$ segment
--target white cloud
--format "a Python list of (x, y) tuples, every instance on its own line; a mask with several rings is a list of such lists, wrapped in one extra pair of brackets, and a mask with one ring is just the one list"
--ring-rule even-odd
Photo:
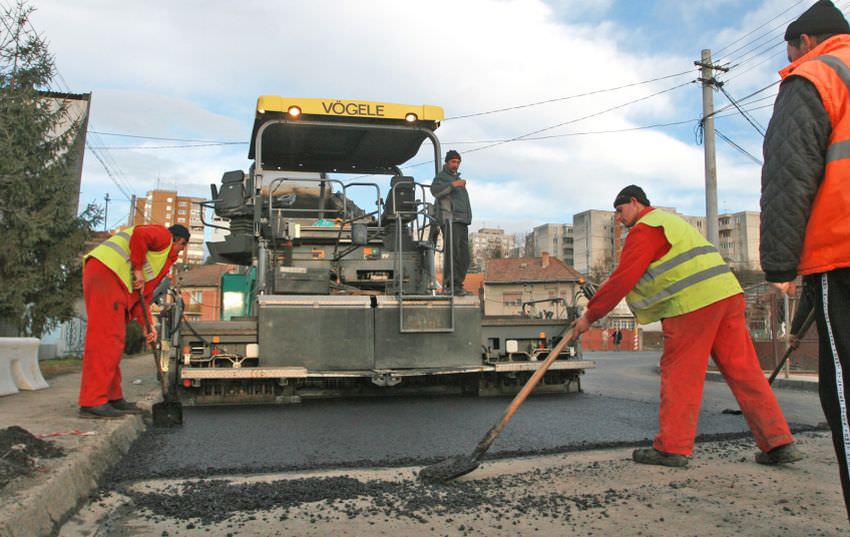
[[(248, 140), (256, 96), (266, 94), (345, 98), (443, 105), (449, 117), (613, 87), (691, 69), (693, 51), (634, 52), (622, 22), (600, 19), (615, 8), (612, 1), (472, 0), (434, 0), (428, 3), (369, 0), (354, 3), (330, 0), (265, 2), (190, 1), (129, 3), (104, 0), (36, 0), (35, 26), (48, 37), (62, 74), (75, 91), (93, 91), (92, 123), (97, 129), (176, 138)], [(702, 148), (664, 131), (647, 131), (567, 137), (510, 143), (465, 155), (462, 171), (469, 177), (474, 211), (482, 221), (512, 229), (521, 222), (569, 221), (573, 213), (590, 208), (609, 208), (611, 197), (626, 183), (642, 183), (663, 204), (679, 203), (684, 212), (701, 213)], [(488, 116), (446, 121), (438, 133), (446, 142), (506, 139), (592, 114), (689, 80), (685, 77)], [(203, 195), (224, 170), (247, 168), (247, 147), (109, 152), (126, 180), (141, 194), (159, 182)], [(699, 114), (700, 88), (692, 86), (541, 134), (549, 134), (629, 128), (643, 124), (692, 118)], [(757, 208), (758, 178), (754, 166), (720, 154), (720, 197), (734, 198), (741, 208)], [(98, 163), (88, 154), (83, 191), (95, 193), (111, 184)], [(767, 3), (739, 25), (742, 31), (778, 11)], [(740, 79), (753, 86), (770, 79), (769, 71), (755, 70)], [(412, 170), (421, 181), (431, 179), (429, 166)], [(479, 145), (445, 143), (465, 153)], [(740, 34), (735, 32), (723, 37), (729, 42)], [(101, 137), (109, 145), (114, 138)]]

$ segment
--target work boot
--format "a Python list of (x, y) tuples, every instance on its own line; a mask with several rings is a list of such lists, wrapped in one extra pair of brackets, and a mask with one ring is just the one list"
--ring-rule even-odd
[(803, 455), (792, 442), (775, 448), (767, 452), (758, 452), (755, 456), (755, 461), (760, 464), (767, 465), (773, 465), (796, 462), (802, 459)]
[(87, 407), (82, 405), (79, 409), (79, 417), (89, 419), (115, 419), (122, 418), (125, 414), (113, 408), (109, 403), (100, 405)]
[(131, 402), (126, 400), (122, 398), (117, 400), (110, 400), (109, 403), (110, 406), (117, 411), (123, 414), (141, 414), (144, 412), (135, 402)]
[(689, 458), (683, 455), (666, 453), (652, 448), (640, 448), (633, 451), (633, 460), (638, 463), (643, 464), (648, 464), (672, 467), (683, 467), (687, 466), (689, 462)]
[(454, 296), (467, 296), (471, 294), (463, 288), (461, 287), (454, 292)]

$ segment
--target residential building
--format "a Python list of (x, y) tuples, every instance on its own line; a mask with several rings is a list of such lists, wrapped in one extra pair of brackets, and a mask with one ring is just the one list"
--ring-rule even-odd
[(738, 213), (728, 214), (722, 214), (718, 216), (718, 232), (719, 240), (718, 249), (733, 270), (760, 270), (760, 259), (759, 255), (760, 239), (760, 212), (743, 211)]
[(154, 190), (148, 192), (146, 197), (136, 199), (132, 219), (133, 225), (156, 223), (168, 226), (175, 224), (180, 224), (185, 226), (190, 230), (191, 236), (188, 246), (183, 252), (181, 262), (191, 264), (201, 264), (204, 259), (204, 227), (201, 217), (202, 208), (199, 204), (204, 198), (180, 196), (177, 191), (169, 190)]
[(68, 172), (69, 179), (73, 184), (72, 192), (73, 196), (70, 200), (72, 210), (75, 215), (78, 209), (80, 188), (87, 134), (91, 97), (91, 93), (78, 94), (47, 91), (39, 93), (47, 102), (50, 110), (54, 112), (64, 109), (61, 120), (54, 126), (50, 134), (52, 138), (61, 136), (74, 127), (79, 128), (79, 133), (68, 149), (72, 154), (71, 168)]
[[(574, 266), (576, 270), (595, 279), (603, 279), (612, 271), (619, 261), (628, 230), (614, 219), (614, 212), (593, 209), (573, 215), (573, 238)], [(719, 248), (722, 255), (735, 267), (738, 261), (731, 262), (733, 249), (737, 253), (755, 248), (755, 259), (758, 260), (758, 234), (752, 242), (752, 229), (747, 233), (739, 231), (739, 220), (736, 215), (720, 215), (729, 218), (727, 226), (729, 247), (727, 248), (728, 256), (722, 247)], [(706, 235), (705, 217), (680, 214), (673, 207), (658, 207), (664, 210), (680, 216), (693, 226), (704, 236)], [(741, 242), (735, 243), (735, 240), (747, 240), (746, 245)], [(732, 239), (733, 236), (737, 238), (745, 234), (746, 238)], [(754, 232), (758, 233), (758, 224), (756, 223)]]
[(550, 316), (554, 318), (566, 318), (566, 305), (570, 304), (578, 288), (582, 275), (562, 261), (545, 252), (539, 257), (532, 257), (493, 259), (489, 261), (484, 277), (484, 315), (489, 316), (516, 316), (522, 314), (523, 303), (550, 300), (552, 302), (541, 302), (527, 306), (526, 314), (537, 316)]
[(220, 264), (194, 266), (177, 273), (175, 279), (180, 288), (184, 303), (184, 313), (190, 321), (197, 321), (216, 320), (220, 319), (221, 307), (221, 275), (236, 268), (232, 265)]
[(574, 215), (572, 227), (573, 235), (573, 266), (578, 272), (596, 277), (603, 275), (607, 276), (616, 265), (625, 235), (625, 230), (614, 218), (614, 211), (598, 210), (592, 209)]
[(551, 256), (560, 260), (569, 266), (573, 266), (574, 261), (573, 230), (573, 226), (569, 224), (549, 223), (534, 227), (530, 235), (531, 249), (526, 252), (529, 257), (541, 257), (543, 252), (549, 252)]
[(514, 248), (515, 242), (515, 237), (511, 235), (506, 235), (503, 229), (489, 228), (481, 228), (476, 232), (471, 233), (469, 240), (471, 248), (471, 264), (482, 271), (486, 269), (488, 259), (509, 257), (510, 253)]

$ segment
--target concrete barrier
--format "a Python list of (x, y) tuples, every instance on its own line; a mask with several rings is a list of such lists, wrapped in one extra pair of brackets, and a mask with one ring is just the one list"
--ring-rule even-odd
[(50, 387), (41, 374), (38, 359), (39, 338), (31, 338), (1, 337), (0, 342), (0, 396), (13, 394), (21, 390), (35, 390), (44, 389)]

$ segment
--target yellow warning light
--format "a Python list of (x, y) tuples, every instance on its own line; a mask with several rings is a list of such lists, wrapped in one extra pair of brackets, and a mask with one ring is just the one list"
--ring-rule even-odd
[(296, 106), (293, 105), (288, 108), (288, 115), (292, 118), (299, 118), (302, 112), (300, 107)]
[(215, 335), (215, 336), (212, 337), (212, 343), (216, 344), (219, 343), (220, 343), (220, 336)]
[(182, 348), (182, 352), (185, 356), (186, 355), (190, 354), (191, 350), (189, 346), (187, 345)]
[(417, 121), (418, 118), (416, 114), (412, 113), (407, 113), (405, 116), (405, 121), (409, 123), (413, 123)]
[(543, 339), (546, 337), (545, 332), (540, 331), (542, 332), (539, 332), (538, 338)]
[(585, 283), (585, 279), (583, 278), (579, 278), (578, 282), (579, 284), (583, 284)]

